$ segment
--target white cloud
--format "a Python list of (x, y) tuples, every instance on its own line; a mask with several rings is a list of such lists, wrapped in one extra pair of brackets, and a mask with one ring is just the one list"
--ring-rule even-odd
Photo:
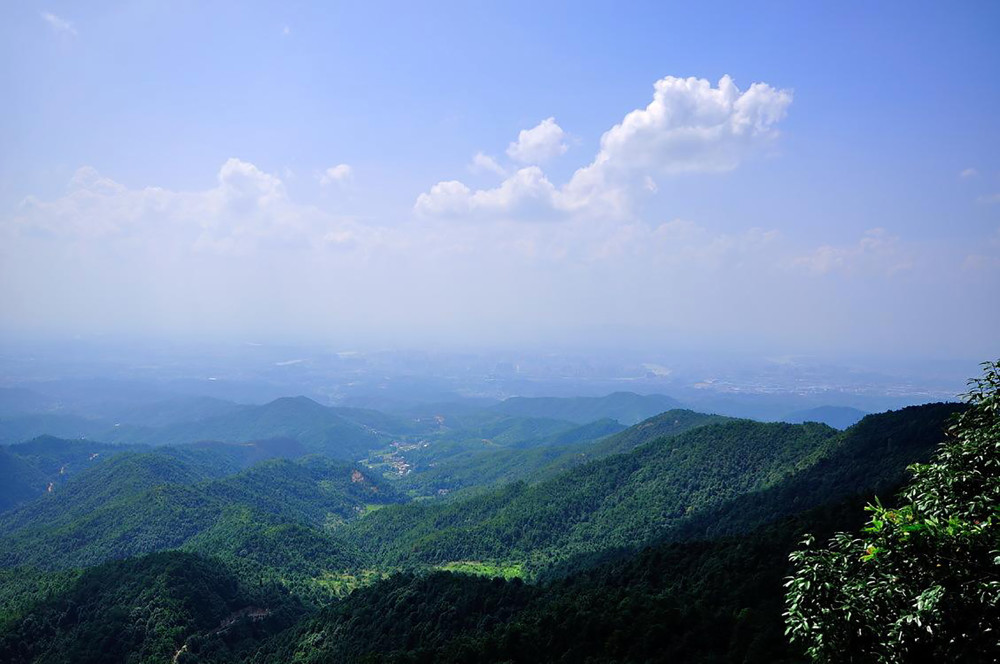
[(325, 187), (337, 183), (343, 183), (349, 181), (353, 175), (353, 170), (351, 166), (347, 164), (338, 164), (338, 165), (328, 168), (319, 176), (320, 185)]
[(79, 241), (103, 242), (114, 240), (132, 240), (153, 246), (174, 246), (182, 249), (226, 253), (247, 253), (262, 244), (270, 246), (289, 246), (320, 243), (325, 235), (339, 232), (342, 243), (345, 236), (358, 232), (357, 226), (328, 216), (313, 208), (289, 201), (284, 183), (277, 175), (266, 173), (253, 164), (231, 157), (219, 169), (215, 188), (193, 192), (172, 191), (158, 187), (131, 189), (87, 167), (80, 168), (73, 176), (65, 195), (48, 202), (30, 196), (22, 202), (18, 214), (3, 224), (6, 232), (25, 237), (69, 238)]
[(41, 16), (46, 23), (57, 33), (77, 35), (77, 32), (73, 25), (68, 21), (57, 16), (50, 12), (42, 12)]
[(994, 256), (978, 253), (967, 255), (962, 265), (963, 269), (969, 271), (983, 271), (994, 270), (1000, 267), (1000, 256)]
[(723, 76), (715, 88), (705, 79), (665, 77), (655, 83), (653, 100), (646, 108), (633, 111), (601, 138), (601, 151), (590, 168), (638, 169), (667, 174), (695, 171), (725, 171), (734, 169), (749, 154), (777, 137), (775, 126), (784, 117), (792, 99), (791, 91), (775, 89), (765, 83), (755, 83), (745, 92), (740, 91), (729, 76)]
[(495, 174), (505, 178), (507, 174), (506, 169), (501, 166), (494, 158), (481, 152), (477, 152), (474, 156), (469, 166), (469, 170), (477, 174), (486, 172)]
[(977, 169), (969, 167), (963, 170), (958, 175), (963, 178), (968, 178), (975, 177), (979, 175)]
[(290, 26), (286, 25), (282, 27), (282, 37), (286, 37), (290, 36), (291, 32), (291, 30)]
[[(537, 166), (522, 168), (496, 187), (474, 192), (460, 182), (439, 183), (425, 200), (432, 208), (424, 219), (364, 224), (295, 201), (283, 178), (246, 161), (231, 158), (203, 188), (190, 191), (128, 186), (87, 167), (78, 171), (64, 194), (42, 200), (28, 199), (13, 216), (0, 214), (0, 302), (9, 319), (61, 329), (129, 329), (199, 331), (211, 328), (231, 335), (312, 330), (315, 334), (412, 335), (436, 341), (444, 334), (483, 340), (587, 338), (587, 329), (637, 327), (654, 339), (660, 329), (701, 336), (729, 329), (736, 341), (754, 332), (817, 339), (820, 345), (854, 330), (865, 341), (862, 322), (887, 313), (900, 317), (894, 333), (912, 326), (929, 302), (947, 302), (972, 288), (980, 299), (996, 290), (996, 251), (984, 242), (958, 247), (947, 265), (877, 228), (850, 244), (804, 249), (774, 230), (703, 225), (687, 220), (619, 219), (577, 214)], [(516, 220), (558, 214), (563, 223), (525, 224)], [(478, 223), (456, 224), (441, 218), (456, 214), (478, 218)], [(903, 265), (919, 262), (923, 269), (899, 272)], [(801, 274), (826, 275), (804, 280)]]
[(977, 198), (977, 202), (988, 205), (1000, 203), (1000, 193), (994, 193), (990, 194), (982, 195)]
[(548, 217), (561, 209), (560, 195), (538, 166), (530, 166), (518, 170), (496, 188), (474, 191), (459, 181), (439, 182), (427, 193), (421, 194), (416, 201), (415, 210), (419, 216), (429, 217), (479, 219), (510, 218), (525, 218), (532, 219)]
[(722, 172), (734, 169), (747, 157), (767, 147), (778, 135), (775, 125), (783, 119), (792, 100), (792, 93), (787, 90), (778, 90), (764, 83), (754, 83), (744, 93), (739, 90), (730, 77), (724, 75), (715, 88), (705, 79), (665, 77), (655, 83), (653, 100), (643, 109), (634, 110), (601, 137), (601, 149), (591, 164), (577, 171), (564, 189), (577, 207), (598, 206), (602, 213), (627, 213), (635, 181), (644, 182), (649, 173), (669, 176), (687, 172)]
[[(790, 91), (776, 89), (764, 83), (754, 83), (745, 91), (740, 91), (729, 76), (723, 76), (715, 88), (705, 79), (667, 77), (655, 82), (653, 99), (645, 108), (632, 111), (601, 137), (600, 150), (590, 164), (577, 170), (567, 184), (556, 188), (536, 166), (519, 170), (496, 189), (474, 190), (457, 181), (438, 183), (427, 193), (419, 195), (415, 208), (422, 216), (444, 215), (454, 217), (479, 213), (528, 220), (563, 218), (569, 215), (625, 219), (630, 216), (635, 199), (657, 189), (653, 176), (667, 177), (689, 172), (721, 172), (734, 169), (747, 158), (766, 149), (779, 136), (776, 126), (785, 116), (793, 97)], [(563, 132), (551, 117), (532, 129), (521, 132), (519, 139), (508, 148), (509, 156), (524, 161), (538, 161), (541, 156), (564, 152)], [(534, 204), (523, 204), (528, 197)]]
[(556, 123), (554, 117), (549, 117), (530, 129), (520, 131), (517, 140), (509, 145), (506, 151), (507, 155), (516, 161), (526, 164), (540, 164), (565, 153), (568, 148), (564, 141), (565, 134), (561, 127)]
[(874, 228), (865, 232), (859, 242), (853, 245), (845, 246), (824, 245), (806, 255), (797, 257), (792, 260), (792, 265), (815, 275), (824, 275), (832, 273), (857, 274), (870, 274), (874, 273), (890, 275), (912, 267), (912, 261), (901, 245), (899, 237), (891, 235), (884, 228)]

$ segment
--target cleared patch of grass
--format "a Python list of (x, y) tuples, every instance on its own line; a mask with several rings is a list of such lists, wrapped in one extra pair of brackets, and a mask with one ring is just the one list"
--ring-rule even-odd
[(344, 597), (358, 588), (370, 585), (381, 579), (387, 578), (390, 573), (384, 570), (370, 569), (363, 569), (356, 572), (325, 572), (320, 576), (313, 579), (316, 584), (338, 597)]
[(358, 513), (358, 517), (363, 517), (368, 515), (389, 505), (386, 504), (366, 504)]
[(434, 567), (434, 569), (459, 573), (506, 579), (525, 578), (526, 574), (521, 563), (473, 561), (451, 561)]

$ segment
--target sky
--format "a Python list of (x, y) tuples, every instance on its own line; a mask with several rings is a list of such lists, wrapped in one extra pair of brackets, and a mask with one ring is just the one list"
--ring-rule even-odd
[(685, 349), (986, 360), (997, 355), (1000, 325), (1000, 12), (998, 3), (330, 2), (46, 2), (11, 0), (0, 9), (0, 332), (12, 339), (106, 335), (350, 344)]

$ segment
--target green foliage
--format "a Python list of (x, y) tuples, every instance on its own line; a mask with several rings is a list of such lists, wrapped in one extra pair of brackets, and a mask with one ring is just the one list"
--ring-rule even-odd
[(787, 583), (787, 631), (816, 662), (996, 661), (1000, 654), (1000, 380), (1000, 362), (985, 363), (983, 377), (970, 380), (969, 409), (958, 415), (946, 439), (930, 463), (912, 465), (913, 479), (900, 494), (898, 507), (889, 508), (877, 501), (867, 509), (872, 514), (866, 527), (858, 534), (837, 533), (827, 548), (813, 548), (814, 538), (806, 538), (806, 548), (791, 555), (796, 571)]
[(661, 438), (634, 451), (585, 464), (533, 486), (519, 483), (447, 504), (414, 504), (380, 510), (348, 527), (347, 532), (363, 549), (390, 564), (413, 562), (437, 564), (458, 559), (523, 561), (536, 569), (578, 553), (640, 544), (660, 537), (687, 516), (747, 493), (773, 486), (819, 459), (836, 440), (837, 432), (824, 425), (765, 424), (741, 419), (694, 429), (672, 438)]
[(506, 579), (523, 578), (525, 574), (522, 565), (515, 563), (511, 564), (494, 562), (478, 561), (451, 561), (435, 567), (437, 570), (483, 576), (490, 578), (501, 578)]
[(32, 499), (37, 498), (58, 487), (73, 475), (93, 467), (114, 455), (132, 449), (124, 446), (114, 446), (87, 440), (66, 440), (48, 436), (41, 436), (27, 442), (0, 448), (0, 514)]
[(770, 522), (789, 514), (814, 508), (835, 501), (855, 496), (868, 501), (873, 493), (885, 495), (898, 487), (907, 479), (906, 468), (910, 464), (929, 460), (936, 446), (942, 441), (949, 418), (964, 410), (963, 404), (945, 403), (916, 406), (869, 416), (840, 435), (828, 453), (782, 482), (764, 490), (745, 494), (716, 508), (693, 515), (680, 524), (673, 537), (677, 539), (708, 538), (738, 534), (758, 525)]
[(276, 585), (239, 579), (218, 562), (191, 554), (169, 552), (97, 566), (74, 578), (62, 577), (62, 587), (25, 611), (19, 620), (0, 625), (0, 661), (16, 663), (74, 664), (107, 662), (166, 663), (183, 653), (191, 653), (187, 661), (227, 660), (241, 649), (292, 623), (303, 611), (297, 601)]
[(615, 454), (627, 453), (642, 445), (661, 438), (679, 435), (693, 429), (711, 424), (719, 424), (732, 420), (727, 417), (700, 413), (685, 409), (671, 409), (644, 420), (614, 435), (608, 437), (590, 446), (586, 453), (592, 458), (598, 458)]
[(63, 570), (56, 572), (45, 571), (30, 567), (18, 567), (7, 569), (0, 569), (0, 634), (11, 628), (34, 606), (63, 590), (80, 575), (81, 570)]
[(857, 524), (857, 502), (849, 502), (766, 526), (745, 537), (660, 545), (629, 556), (614, 556), (568, 578), (535, 585), (513, 580), (438, 573), (427, 575), (402, 573), (357, 591), (289, 631), (265, 642), (250, 660), (255, 663), (356, 661), (375, 662), (704, 662), (736, 661), (757, 664), (798, 661), (783, 638), (781, 578), (787, 573), (786, 557), (806, 525), (828, 531)]
[[(399, 479), (400, 487), (415, 496), (455, 498), (454, 492), (465, 490), (479, 491), (492, 486), (519, 481), (538, 482), (595, 459), (626, 452), (658, 438), (676, 435), (707, 424), (723, 422), (729, 418), (680, 410), (670, 410), (623, 430), (617, 422), (606, 418), (566, 428), (566, 422), (550, 431), (544, 428), (553, 421), (521, 418), (477, 419), (465, 414), (462, 428), (440, 432), (425, 439), (428, 443), (404, 454), (406, 461), (412, 465), (412, 472)], [(472, 434), (487, 431), (496, 437), (485, 439)]]
[[(789, 573), (788, 557), (806, 529), (827, 535), (861, 525), (860, 501), (854, 496), (896, 489), (906, 464), (929, 459), (946, 418), (961, 407), (937, 404), (869, 417), (843, 433), (821, 425), (762, 424), (674, 410), (592, 443), (585, 438), (609, 430), (605, 421), (577, 427), (549, 420), (466, 412), (465, 432), (436, 422), (407, 440), (426, 439), (440, 479), (453, 471), (459, 484), (528, 478), (449, 500), (396, 505), (411, 476), (392, 482), (365, 468), (317, 457), (259, 460), (303, 444), (288, 440), (243, 444), (211, 443), (122, 453), (72, 476), (57, 491), (0, 516), (0, 561), (18, 567), (0, 571), (0, 661), (145, 661), (188, 663), (368, 661), (415, 662), (594, 661), (799, 662), (783, 635), (781, 579)], [(42, 571), (152, 552), (167, 546), (184, 553), (144, 556), (81, 570)], [(475, 438), (463, 449), (469, 431), (495, 433), (490, 446)], [(363, 410), (351, 416), (381, 426), (377, 415)], [(433, 456), (437, 444), (457, 450)], [(260, 621), (250, 618), (250, 609), (266, 614)]]
[(223, 514), (211, 527), (188, 540), (183, 546), (184, 550), (212, 556), (222, 561), (241, 578), (252, 578), (281, 584), (306, 604), (320, 606), (339, 593), (341, 589), (328, 582), (331, 576), (355, 576), (369, 561), (352, 544), (317, 528), (302, 523), (288, 522), (253, 511), (246, 506), (237, 504), (226, 508)]
[(1, 513), (29, 500), (40, 496), (46, 491), (48, 484), (47, 476), (28, 462), (16, 455), (10, 453), (6, 448), (0, 447), (0, 513)]
[(350, 464), (313, 458), (267, 461), (236, 474), (220, 478), (205, 477), (209, 471), (173, 457), (168, 451), (160, 450), (146, 454), (124, 453), (70, 479), (60, 490), (29, 503), (0, 518), (0, 567), (30, 564), (48, 569), (97, 564), (108, 560), (184, 546), (190, 539), (211, 529), (234, 507), (243, 507), (264, 523), (287, 523), (322, 528), (331, 514), (346, 522), (355, 517), (369, 504), (401, 500), (388, 483)]

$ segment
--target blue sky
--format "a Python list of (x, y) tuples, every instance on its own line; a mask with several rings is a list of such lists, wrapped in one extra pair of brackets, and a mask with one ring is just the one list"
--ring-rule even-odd
[(1000, 312), (1000, 6), (990, 3), (393, 3), (9, 2), (0, 11), (0, 207), (0, 303), (6, 333), (107, 333), (263, 337), (391, 344), (502, 343), (732, 347), (837, 354), (881, 352), (914, 357), (987, 357), (995, 354)]

